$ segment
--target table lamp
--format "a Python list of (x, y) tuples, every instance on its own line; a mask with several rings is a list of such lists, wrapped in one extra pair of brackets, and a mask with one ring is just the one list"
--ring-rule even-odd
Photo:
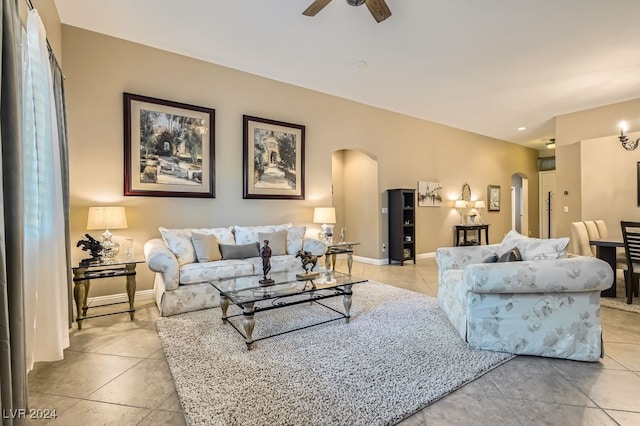
[(103, 239), (102, 243), (103, 249), (103, 255), (108, 258), (114, 258), (118, 253), (120, 248), (118, 243), (111, 240), (112, 234), (108, 229), (127, 229), (127, 222), (125, 208), (120, 206), (110, 206), (106, 207), (90, 207), (89, 210), (87, 225), (87, 230), (106, 229), (102, 235)]
[(474, 208), (478, 210), (479, 219), (479, 223), (482, 224), (482, 217), (481, 210), (485, 208), (486, 206), (485, 202), (482, 200), (478, 200), (474, 202)]
[(462, 209), (467, 207), (467, 202), (463, 200), (456, 200), (455, 203), (454, 207), (458, 209), (459, 211), (460, 219), (460, 223), (463, 224), (464, 224), (462, 212)]
[(318, 224), (322, 224), (322, 231), (319, 235), (320, 239), (325, 242), (330, 243), (332, 242), (333, 229), (336, 222), (335, 207), (316, 207), (314, 210), (314, 215), (313, 222)]

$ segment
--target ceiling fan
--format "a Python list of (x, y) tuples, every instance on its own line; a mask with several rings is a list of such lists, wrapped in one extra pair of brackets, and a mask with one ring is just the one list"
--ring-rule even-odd
[[(390, 17), (392, 14), (389, 8), (385, 2), (385, 0), (346, 0), (348, 5), (355, 6), (360, 6), (365, 4), (376, 21), (379, 23)], [(306, 16), (314, 16), (324, 8), (332, 0), (315, 0), (302, 14)]]

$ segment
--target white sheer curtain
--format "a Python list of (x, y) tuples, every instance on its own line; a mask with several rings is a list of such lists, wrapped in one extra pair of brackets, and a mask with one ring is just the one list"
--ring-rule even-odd
[(35, 361), (51, 361), (63, 359), (63, 349), (69, 346), (68, 325), (67, 270), (64, 214), (60, 162), (60, 143), (58, 134), (51, 73), (44, 26), (37, 11), (33, 9), (28, 14), (26, 36), (23, 42), (23, 106), (25, 230), (24, 260), (26, 349), (28, 370), (32, 369)]

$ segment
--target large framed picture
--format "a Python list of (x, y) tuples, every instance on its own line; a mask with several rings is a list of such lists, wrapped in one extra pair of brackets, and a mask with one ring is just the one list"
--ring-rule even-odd
[(192, 197), (211, 198), (215, 197), (215, 109), (174, 102), (124, 92), (125, 185), (124, 196)]
[(487, 198), (489, 202), (488, 211), (500, 211), (500, 186), (492, 185), (488, 185), (488, 194)]
[(243, 115), (243, 131), (244, 147), (243, 151), (244, 171), (243, 181), (244, 187), (243, 199), (278, 199), (303, 200), (305, 196), (304, 144), (305, 140), (305, 126), (245, 115)]

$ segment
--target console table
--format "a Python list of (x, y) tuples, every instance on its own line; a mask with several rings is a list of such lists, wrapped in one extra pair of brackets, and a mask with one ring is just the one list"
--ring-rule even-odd
[(336, 258), (338, 254), (347, 254), (347, 263), (349, 275), (351, 275), (353, 259), (353, 246), (361, 244), (358, 242), (337, 242), (335, 243), (327, 243), (327, 250), (325, 254), (325, 265), (327, 270), (331, 269), (331, 270), (335, 271)]
[[(467, 245), (477, 245), (481, 244), (482, 238), (482, 230), (485, 234), (485, 244), (489, 245), (489, 224), (473, 224), (471, 225), (455, 225), (454, 246)], [(469, 231), (476, 232), (477, 240), (469, 240), (468, 235)], [(463, 237), (460, 239), (461, 232)]]
[[(136, 265), (139, 263), (144, 263), (144, 260), (119, 260), (118, 258), (105, 260), (87, 265), (81, 265), (72, 268), (73, 273), (74, 291), (74, 298), (77, 312), (76, 321), (79, 329), (82, 329), (82, 321), (85, 319), (121, 313), (130, 313), (130, 320), (134, 320), (134, 299), (136, 287)], [(90, 283), (92, 279), (112, 278), (113, 277), (126, 277), (126, 290), (128, 298), (129, 309), (127, 310), (106, 313), (98, 315), (87, 316), (87, 299), (90, 287)], [(118, 302), (107, 305), (111, 305), (128, 302)]]

